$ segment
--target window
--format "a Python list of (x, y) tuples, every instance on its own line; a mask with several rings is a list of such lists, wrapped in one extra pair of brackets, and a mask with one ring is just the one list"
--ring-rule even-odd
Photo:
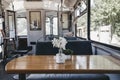
[(85, 2), (87, 1), (85, 0), (83, 2), (83, 0), (82, 1), (78, 3), (77, 8), (75, 11), (76, 14), (77, 12), (77, 16), (75, 22), (76, 20), (77, 28), (77, 35), (78, 37), (87, 38), (87, 8), (86, 10), (87, 7)]
[(62, 23), (63, 29), (68, 29), (68, 13), (62, 13)]
[(57, 20), (58, 22), (57, 17), (51, 17), (53, 18), (46, 17), (46, 35), (58, 35), (58, 23)]
[(120, 0), (91, 0), (91, 39), (97, 41), (108, 44), (120, 47), (120, 5), (117, 3), (120, 3)]
[[(2, 34), (1, 29), (2, 31), (2, 23), (3, 19), (1, 17), (0, 20), (0, 44), (3, 42), (2, 37), (3, 37)], [(2, 49), (1, 48), (1, 44), (0, 47), (0, 53)]]
[(85, 14), (78, 18), (77, 21), (77, 35), (78, 37), (87, 38), (87, 14), (85, 12)]
[(75, 17), (80, 16), (80, 8), (77, 8), (75, 11)]
[(58, 35), (58, 19), (59, 18), (55, 17), (53, 19), (53, 35)]
[(2, 29), (2, 24), (3, 18), (0, 18), (0, 29)]
[(24, 35), (27, 35), (27, 22), (26, 18), (17, 18), (17, 31), (16, 29), (17, 33), (18, 36)]
[(49, 28), (50, 24), (50, 18), (48, 17), (46, 17), (46, 35), (50, 35), (50, 26)]
[(15, 38), (16, 35), (15, 32), (16, 25), (14, 24), (16, 23), (15, 16), (15, 12), (13, 11), (7, 10), (7, 16), (8, 22), (7, 20), (8, 24), (8, 31), (6, 31), (7, 36), (9, 34), (10, 39), (11, 38)]
[[(80, 9), (82, 13), (87, 7), (84, 1), (81, 1), (81, 6)], [(87, 0), (85, 0), (85, 1), (86, 1)]]
[(80, 2), (79, 1), (75, 10), (75, 17), (77, 17), (81, 15), (85, 10), (86, 12), (87, 7), (86, 2), (86, 0)]

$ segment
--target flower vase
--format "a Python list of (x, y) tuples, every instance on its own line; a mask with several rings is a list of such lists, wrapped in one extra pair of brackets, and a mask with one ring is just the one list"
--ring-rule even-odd
[(62, 48), (59, 48), (59, 53), (56, 54), (56, 63), (65, 63), (65, 55), (62, 51)]

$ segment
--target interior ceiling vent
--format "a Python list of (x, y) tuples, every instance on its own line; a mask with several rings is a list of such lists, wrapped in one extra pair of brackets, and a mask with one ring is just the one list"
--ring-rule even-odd
[(43, 1), (41, 0), (25, 0), (28, 1)]

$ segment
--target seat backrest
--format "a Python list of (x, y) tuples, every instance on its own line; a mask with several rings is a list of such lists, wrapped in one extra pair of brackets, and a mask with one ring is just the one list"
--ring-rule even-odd
[(77, 40), (77, 37), (63, 37), (67, 40)]
[(66, 49), (70, 49), (73, 50), (75, 56), (76, 55), (92, 55), (92, 51), (91, 42), (89, 41), (69, 41), (66, 46)]
[[(91, 43), (90, 41), (69, 41), (66, 46), (67, 49), (69, 49), (73, 50), (74, 54), (72, 55), (91, 55), (92, 54), (92, 50)], [(58, 53), (58, 48), (53, 47), (52, 42), (37, 42), (36, 47), (36, 55), (56, 55), (54, 54)]]
[(52, 42), (37, 42), (36, 47), (36, 55), (56, 55), (54, 54), (58, 53), (58, 48), (53, 47)]

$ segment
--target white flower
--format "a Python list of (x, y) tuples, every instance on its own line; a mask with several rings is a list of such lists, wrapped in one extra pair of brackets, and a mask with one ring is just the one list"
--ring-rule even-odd
[(65, 50), (66, 48), (65, 47), (67, 43), (66, 39), (62, 37), (59, 37), (59, 39), (54, 38), (52, 41), (53, 47), (56, 47), (61, 48)]
[(57, 41), (58, 41), (55, 37), (52, 41), (53, 47), (57, 47)]

